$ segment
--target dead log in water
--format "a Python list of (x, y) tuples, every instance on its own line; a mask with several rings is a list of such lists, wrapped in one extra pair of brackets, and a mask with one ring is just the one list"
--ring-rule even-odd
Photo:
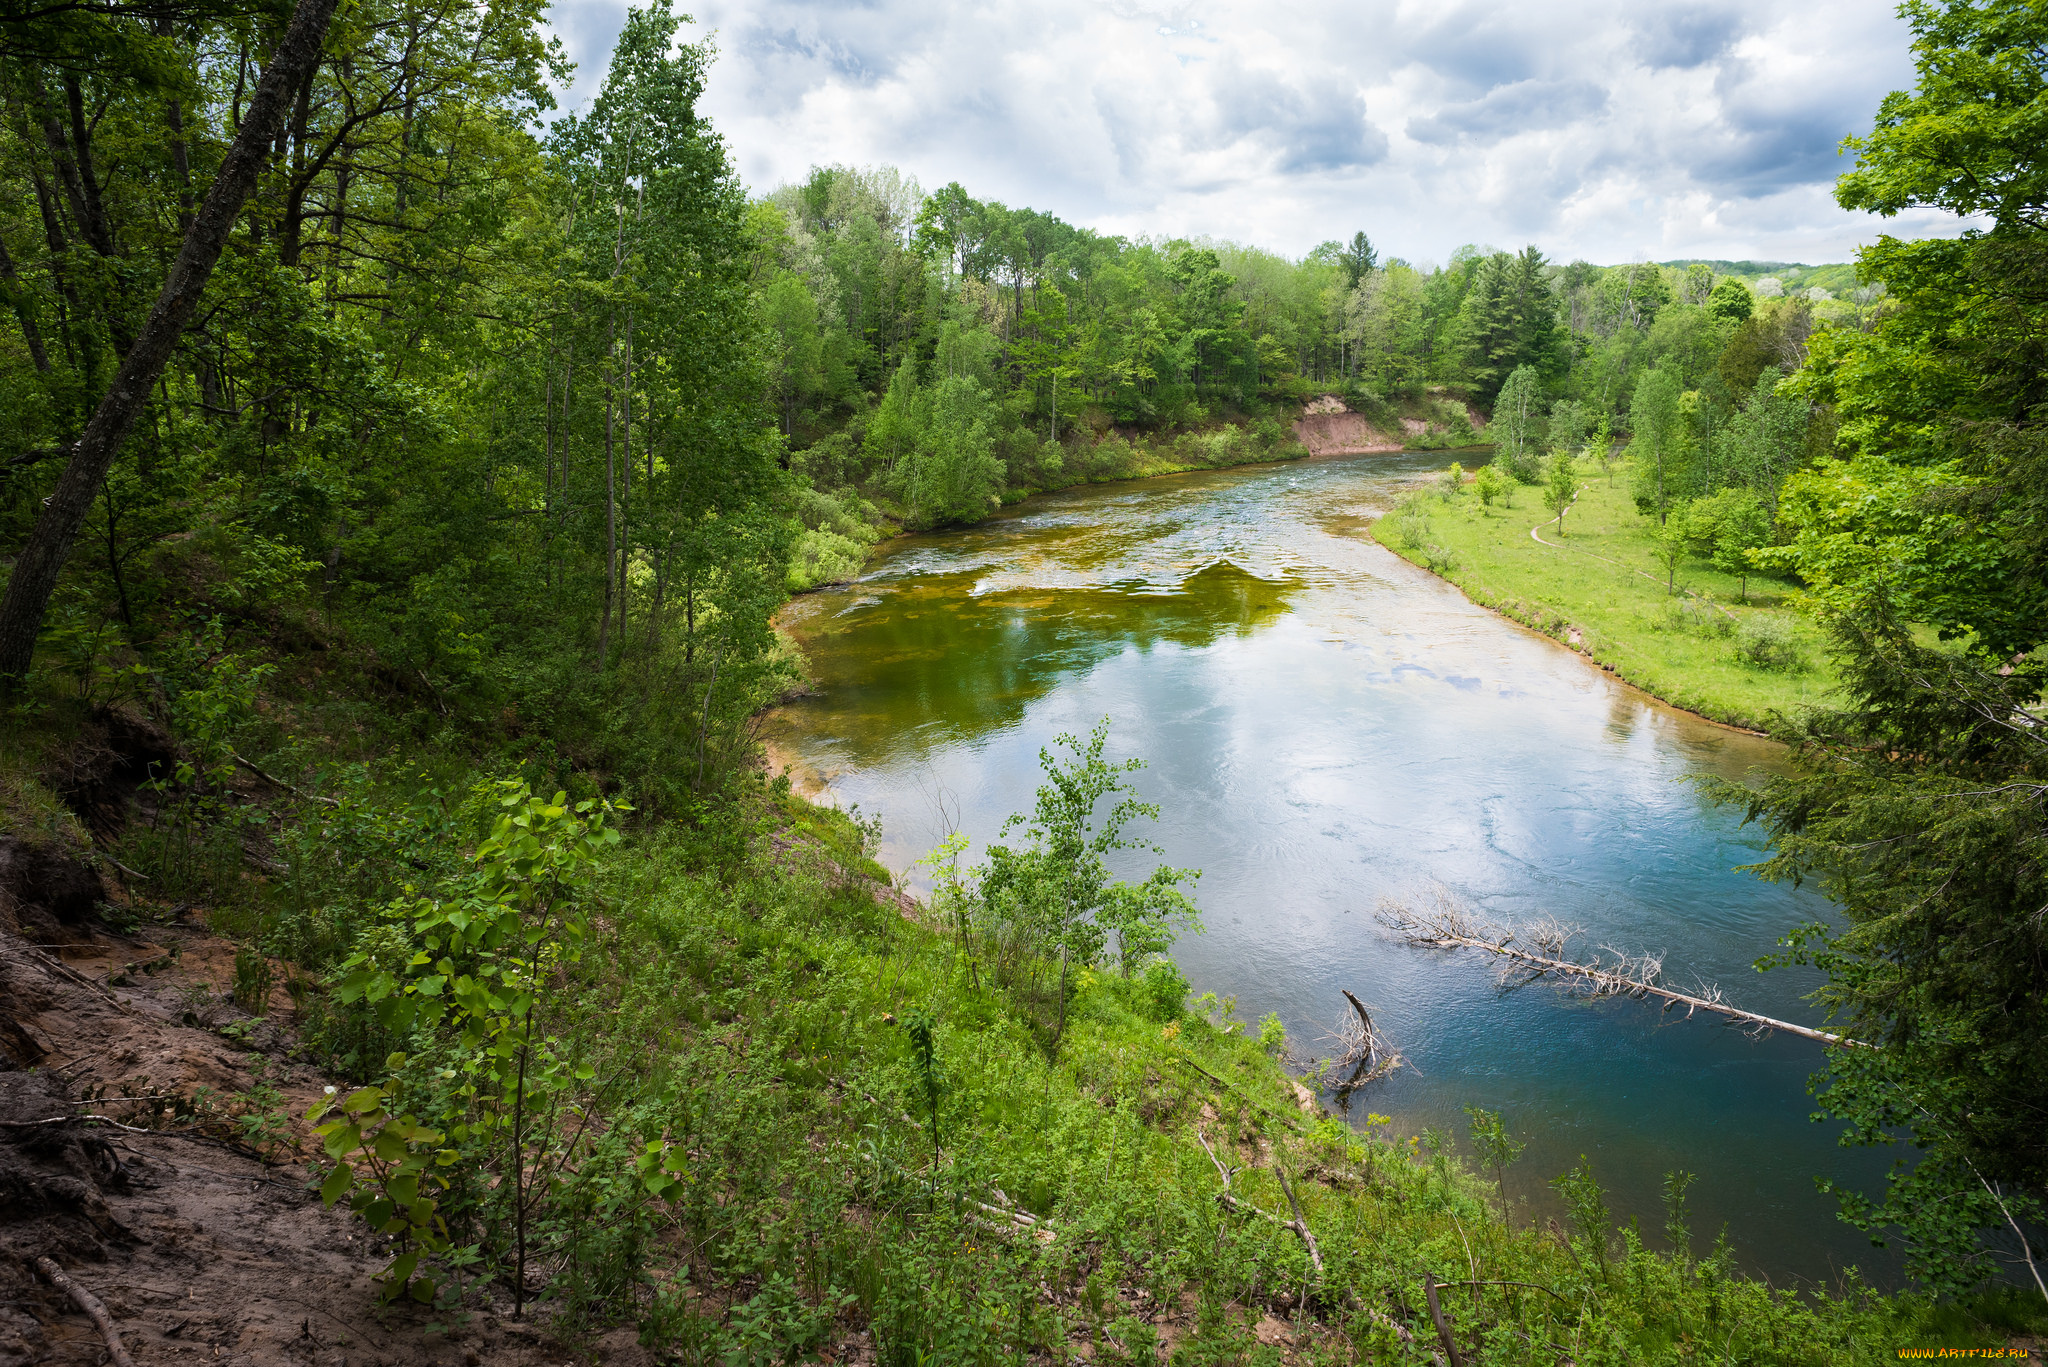
[(1605, 945), (1602, 952), (1613, 957), (1586, 960), (1564, 957), (1578, 931), (1551, 918), (1520, 929), (1479, 921), (1440, 890), (1433, 908), (1419, 910), (1391, 900), (1382, 901), (1378, 921), (1412, 944), (1433, 948), (1478, 950), (1502, 960), (1498, 983), (1504, 990), (1549, 977), (1572, 990), (1593, 998), (1610, 996), (1663, 1000), (1666, 1011), (1682, 1005), (1688, 1017), (1701, 1009), (1739, 1023), (1755, 1037), (1779, 1030), (1839, 1047), (1871, 1047), (1860, 1040), (1747, 1011), (1726, 1002), (1717, 987), (1702, 983), (1687, 993), (1664, 985), (1662, 956), (1630, 956)]
[(1340, 1097), (1391, 1074), (1404, 1065), (1413, 1067), (1377, 1027), (1367, 1007), (1349, 989), (1341, 989), (1356, 1018), (1341, 1018), (1327, 1038), (1338, 1046), (1330, 1061), (1330, 1073), (1352, 1070), (1335, 1088)]

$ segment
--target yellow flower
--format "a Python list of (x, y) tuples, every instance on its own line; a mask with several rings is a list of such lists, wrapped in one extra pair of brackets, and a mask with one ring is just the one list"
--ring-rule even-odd
[(1166, 1025), (1162, 1031), (1162, 1039), (1168, 1041), (1175, 1039), (1180, 1032), (1180, 1025), (1177, 1021)]

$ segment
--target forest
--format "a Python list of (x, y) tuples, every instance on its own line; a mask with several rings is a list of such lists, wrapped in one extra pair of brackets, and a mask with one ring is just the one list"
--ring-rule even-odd
[[(1152, 1353), (1158, 1308), (1191, 1297), (1179, 1361), (1266, 1360), (1253, 1321), (1291, 1315), (1304, 1362), (1436, 1353), (1481, 1361), (1682, 1361), (1706, 1338), (1753, 1362), (1868, 1356), (2031, 1324), (1993, 1279), (2034, 1289), (2048, 1175), (2048, 934), (2041, 648), (2048, 621), (2048, 458), (2041, 434), (2048, 167), (2032, 113), (2048, 96), (2048, 19), (2008, 0), (1909, 0), (1919, 85), (1886, 99), (1835, 194), (1845, 209), (1946, 208), (1980, 227), (1866, 247), (1852, 269), (1763, 262), (1556, 262), (1538, 248), (1457, 247), (1439, 264), (1383, 256), (1365, 229), (1296, 258), (1226, 241), (1113, 237), (879, 167), (818, 166), (801, 184), (747, 188), (700, 105), (714, 61), (663, 0), (630, 11), (596, 97), (573, 113), (553, 107), (568, 68), (536, 1), (0, 0), (0, 521), (5, 842), (59, 852), (122, 891), (84, 904), (138, 936), (195, 924), (235, 942), (233, 1005), (250, 1020), (290, 988), (300, 1061), (336, 1079), (307, 1117), (255, 1102), (210, 1119), (164, 1093), (152, 1123), (299, 1129), (306, 1180), (380, 1239), (379, 1287), (430, 1312), (538, 1300), (569, 1334), (624, 1323), (676, 1361), (791, 1361), (854, 1335), (892, 1364), (1060, 1354), (1074, 1328), (1118, 1361)], [(1828, 639), (1840, 703), (1773, 722), (1798, 771), (1717, 792), (1769, 836), (1767, 875), (1824, 887), (1843, 919), (1793, 931), (1779, 958), (1822, 969), (1832, 1048), (1817, 1099), (1866, 1141), (1910, 1149), (1882, 1196), (1839, 1192), (1846, 1217), (1907, 1247), (1918, 1291), (1885, 1298), (1849, 1282), (1804, 1299), (1744, 1280), (1726, 1247), (1695, 1255), (1679, 1181), (1664, 1252), (1610, 1220), (1589, 1170), (1557, 1179), (1571, 1227), (1521, 1227), (1504, 1194), (1448, 1154), (1295, 1114), (1284, 1078), (1224, 1005), (1192, 1009), (1164, 951), (1193, 913), (1171, 868), (1128, 888), (1107, 877), (1118, 825), (1146, 815), (1095, 743), (1049, 766), (1027, 843), (901, 915), (866, 824), (803, 804), (759, 771), (760, 713), (807, 682), (776, 615), (793, 594), (852, 578), (884, 537), (972, 524), (1034, 491), (1303, 456), (1296, 420), (1330, 398), (1391, 449), (1491, 447), (1488, 479), (1554, 485), (1576, 459), (1619, 460), (1637, 512), (1692, 548), (1787, 586)], [(1495, 1179), (1516, 1150), (1497, 1117), (1474, 1117), (1473, 1141)], [(1162, 1082), (1173, 1049), (1210, 1084), (1210, 1104)]]

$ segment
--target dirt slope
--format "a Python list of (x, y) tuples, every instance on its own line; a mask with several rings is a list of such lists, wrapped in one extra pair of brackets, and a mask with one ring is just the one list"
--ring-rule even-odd
[(1372, 426), (1362, 415), (1351, 412), (1335, 396), (1325, 396), (1306, 406), (1302, 416), (1293, 424), (1297, 439), (1315, 456), (1393, 452), (1403, 450), (1403, 439), (1399, 436), (1391, 436)]
[[(312, 1146), (301, 1117), (330, 1081), (294, 1059), (293, 1011), (280, 989), (265, 1021), (253, 1020), (225, 999), (233, 974), (233, 946), (190, 924), (147, 927), (146, 939), (121, 937), (79, 922), (79, 903), (98, 875), (59, 854), (0, 843), (0, 1367), (105, 1362), (105, 1342), (84, 1314), (35, 1270), (35, 1258), (48, 1256), (105, 1303), (135, 1363), (295, 1364), (299, 1366), (559, 1363), (569, 1358), (626, 1363), (647, 1360), (629, 1328), (574, 1352), (531, 1325), (509, 1320), (509, 1296), (472, 1292), (467, 1316), (440, 1314), (448, 1329), (429, 1333), (431, 1311), (379, 1308), (372, 1278), (387, 1260), (372, 1238), (343, 1211), (326, 1209), (308, 1189)], [(279, 1129), (263, 1154), (247, 1145), (237, 1112), (271, 1113)], [(140, 1132), (70, 1118), (99, 1114), (136, 1125)], [(8, 877), (26, 866), (41, 870), (35, 877)]]

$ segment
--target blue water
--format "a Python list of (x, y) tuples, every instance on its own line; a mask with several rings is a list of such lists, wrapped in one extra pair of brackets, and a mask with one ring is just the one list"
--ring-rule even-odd
[(1034, 499), (982, 528), (892, 542), (859, 583), (807, 597), (791, 616), (817, 673), (818, 693), (777, 716), (771, 740), (798, 780), (885, 820), (884, 861), (917, 881), (914, 861), (955, 825), (980, 844), (1032, 800), (1041, 745), (1112, 717), (1111, 754), (1146, 758), (1139, 786), (1164, 812), (1152, 833), (1169, 863), (1198, 867), (1205, 931), (1174, 951), (1196, 990), (1234, 997), (1240, 1020), (1278, 1012), (1301, 1059), (1325, 1052), (1350, 988), (1415, 1065), (1351, 1099), (1350, 1115), (1391, 1115), (1397, 1132), (1466, 1131), (1465, 1106), (1497, 1109), (1528, 1149), (1509, 1174), (1510, 1192), (1538, 1219), (1557, 1212), (1547, 1180), (1586, 1155), (1620, 1217), (1660, 1230), (1663, 1174), (1691, 1170), (1696, 1230), (1708, 1241), (1724, 1224), (1744, 1263), (1775, 1278), (1830, 1282), (1850, 1263), (1882, 1283), (1896, 1280), (1894, 1261), (1836, 1220), (1817, 1173), (1876, 1187), (1884, 1156), (1839, 1150), (1805, 1090), (1820, 1047), (1628, 1002), (1574, 1000), (1543, 984), (1503, 994), (1482, 958), (1420, 950), (1395, 940), (1374, 918), (1384, 899), (1421, 904), (1445, 895), (1496, 921), (1549, 915), (1584, 928), (1584, 946), (1662, 953), (1673, 985), (1715, 981), (1749, 1009), (1816, 1025), (1810, 974), (1751, 968), (1788, 927), (1830, 914), (1825, 900), (1737, 870), (1761, 857), (1758, 833), (1703, 800), (1689, 778), (1782, 765), (1777, 746), (1662, 707), (1554, 643), (1489, 613), (1369, 540), (1364, 523), (1433, 460), (1379, 455), (1109, 486)]

